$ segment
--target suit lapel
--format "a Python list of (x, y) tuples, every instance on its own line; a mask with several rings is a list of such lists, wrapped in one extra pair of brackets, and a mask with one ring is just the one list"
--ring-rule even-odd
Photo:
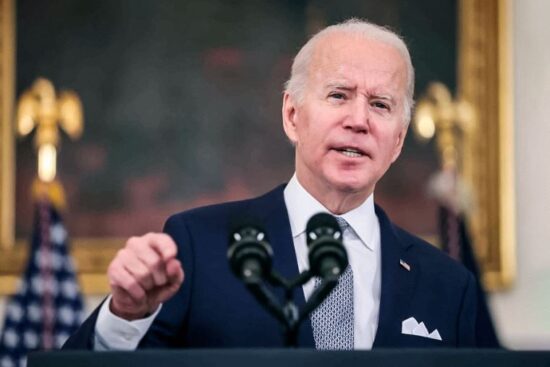
[[(373, 347), (379, 347), (396, 346), (396, 342), (400, 339), (401, 331), (401, 322), (410, 315), (406, 315), (406, 307), (414, 293), (417, 277), (420, 270), (413, 258), (407, 257), (407, 249), (412, 245), (409, 243), (404, 243), (397, 234), (393, 225), (389, 220), (385, 213), (377, 206), (376, 213), (379, 219), (381, 232), (381, 295), (380, 302), (379, 321)], [(400, 264), (400, 260), (409, 265), (410, 271)]]
[[(373, 348), (395, 346), (401, 335), (401, 322), (409, 316), (404, 305), (408, 304), (414, 292), (418, 275), (420, 270), (414, 258), (408, 256), (407, 251), (412, 244), (404, 242), (398, 235), (393, 225), (383, 211), (377, 205), (376, 212), (380, 223), (381, 237), (381, 295), (378, 327), (374, 342)], [(293, 280), (299, 273), (293, 241), (291, 233), (289, 219), (283, 195), (284, 184), (258, 200), (254, 206), (250, 208), (263, 222), (274, 252), (273, 267), (285, 278)], [(314, 347), (313, 331), (308, 317), (300, 326), (299, 343), (300, 347)], [(294, 300), (299, 308), (303, 307), (305, 303), (304, 295), (301, 287), (295, 290)], [(410, 266), (410, 271), (400, 264), (400, 259)], [(281, 296), (281, 292), (276, 292)]]
[[(283, 184), (260, 199), (254, 209), (258, 211), (258, 217), (263, 219), (269, 242), (271, 243), (274, 252), (273, 261), (273, 268), (286, 279), (294, 279), (299, 275), (299, 271), (290, 225), (288, 214), (284, 200), (284, 186)], [(301, 324), (298, 339), (300, 347), (314, 347), (314, 342), (312, 329), (310, 319), (306, 318)], [(294, 292), (294, 301), (299, 308), (303, 307), (305, 303), (305, 299), (302, 287), (297, 287)], [(280, 290), (273, 289), (282, 301), (284, 293)]]

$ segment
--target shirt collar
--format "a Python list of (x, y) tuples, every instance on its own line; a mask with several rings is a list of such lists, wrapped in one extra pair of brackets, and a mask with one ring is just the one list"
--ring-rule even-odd
[[(315, 214), (322, 212), (331, 212), (326, 208), (310, 194), (299, 182), (295, 173), (284, 190), (284, 197), (289, 217), (292, 235), (295, 238), (303, 233), (306, 229), (307, 221)], [(339, 216), (345, 219), (361, 240), (370, 250), (374, 250), (373, 241), (374, 231), (377, 219), (374, 208), (374, 199), (372, 193), (360, 206)]]

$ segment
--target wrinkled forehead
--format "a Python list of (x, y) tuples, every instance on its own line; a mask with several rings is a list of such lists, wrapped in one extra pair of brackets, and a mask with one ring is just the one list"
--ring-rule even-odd
[(312, 84), (323, 83), (332, 83), (339, 80), (357, 83), (367, 83), (374, 87), (378, 82), (399, 92), (404, 96), (407, 88), (407, 67), (406, 62), (398, 49), (391, 45), (374, 39), (370, 39), (360, 35), (350, 34), (330, 34), (319, 39), (314, 46), (308, 70), (308, 79)]

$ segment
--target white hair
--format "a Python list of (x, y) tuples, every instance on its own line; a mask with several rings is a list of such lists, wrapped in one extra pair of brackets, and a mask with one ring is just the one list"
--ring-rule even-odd
[(356, 18), (352, 18), (342, 22), (325, 28), (317, 33), (303, 46), (295, 57), (292, 66), (290, 78), (285, 84), (284, 90), (290, 95), (299, 103), (303, 102), (305, 88), (307, 83), (308, 71), (315, 48), (320, 39), (328, 35), (336, 33), (345, 33), (358, 35), (366, 39), (379, 41), (390, 46), (395, 48), (401, 55), (406, 64), (407, 70), (407, 88), (403, 106), (404, 112), (404, 124), (407, 125), (410, 121), (412, 109), (414, 105), (414, 69), (412, 65), (411, 58), (407, 46), (400, 36), (387, 28)]

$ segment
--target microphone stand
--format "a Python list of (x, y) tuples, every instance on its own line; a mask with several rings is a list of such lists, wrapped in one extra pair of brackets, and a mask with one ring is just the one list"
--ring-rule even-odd
[(337, 284), (340, 273), (331, 276), (325, 277), (319, 287), (316, 288), (302, 309), (299, 309), (293, 300), (293, 296), (295, 288), (300, 287), (313, 277), (312, 271), (307, 270), (298, 275), (295, 279), (289, 281), (276, 272), (272, 270), (265, 279), (273, 286), (281, 287), (285, 290), (284, 295), (284, 304), (280, 303), (275, 296), (266, 286), (260, 276), (244, 276), (244, 282), (247, 288), (258, 301), (261, 304), (283, 325), (284, 331), (285, 346), (290, 347), (298, 347), (298, 331), (301, 323), (313, 310), (319, 306), (335, 287)]

